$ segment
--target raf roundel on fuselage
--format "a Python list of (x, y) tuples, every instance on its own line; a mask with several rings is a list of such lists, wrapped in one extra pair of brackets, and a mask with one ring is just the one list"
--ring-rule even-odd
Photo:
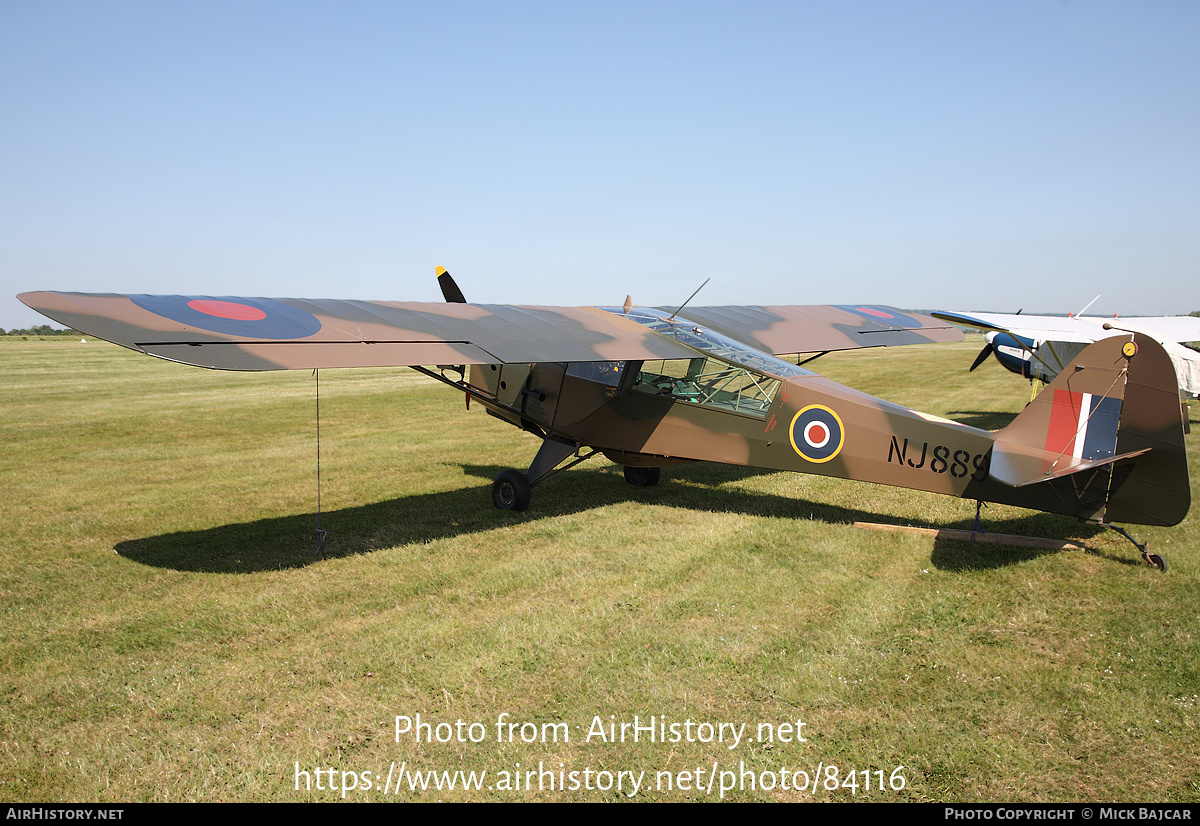
[(845, 429), (841, 419), (835, 411), (825, 405), (813, 404), (798, 411), (792, 420), (790, 432), (792, 446), (801, 457), (815, 463), (828, 462), (837, 456), (845, 442)]

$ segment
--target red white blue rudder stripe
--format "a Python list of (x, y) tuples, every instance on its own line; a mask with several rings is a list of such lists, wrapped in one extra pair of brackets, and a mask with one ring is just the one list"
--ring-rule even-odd
[(1055, 388), (1045, 446), (1046, 451), (1086, 460), (1104, 459), (1115, 455), (1118, 428), (1122, 404), (1122, 399), (1059, 389)]

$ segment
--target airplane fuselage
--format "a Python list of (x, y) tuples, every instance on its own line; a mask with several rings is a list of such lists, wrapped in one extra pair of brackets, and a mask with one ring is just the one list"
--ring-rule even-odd
[(534, 463), (528, 475), (535, 485), (543, 465), (553, 466), (569, 449), (593, 448), (625, 466), (655, 467), (690, 461), (705, 461), (859, 480), (965, 498), (1033, 507), (1095, 520), (1104, 504), (1110, 468), (1097, 469), (1082, 479), (1046, 481), (1035, 487), (1015, 487), (988, 477), (996, 434), (878, 399), (761, 352), (724, 350), (720, 338), (680, 319), (667, 324), (661, 315), (645, 313), (659, 332), (683, 331), (676, 339), (696, 348), (695, 359), (472, 366), (469, 384), (480, 389), (480, 397), (492, 413), (540, 436), (559, 451), (552, 462)]

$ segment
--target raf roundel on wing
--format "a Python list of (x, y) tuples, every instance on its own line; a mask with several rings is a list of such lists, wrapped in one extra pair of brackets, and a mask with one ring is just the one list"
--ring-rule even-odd
[(271, 299), (197, 296), (169, 296), (131, 295), (130, 300), (139, 307), (160, 316), (194, 328), (220, 334), (259, 339), (286, 340), (303, 338), (313, 335), (321, 329), (321, 322), (308, 312)]
[(885, 307), (869, 305), (834, 305), (839, 309), (855, 314), (867, 319), (887, 325), (891, 327), (907, 329), (918, 329), (923, 325), (918, 320), (907, 314)]

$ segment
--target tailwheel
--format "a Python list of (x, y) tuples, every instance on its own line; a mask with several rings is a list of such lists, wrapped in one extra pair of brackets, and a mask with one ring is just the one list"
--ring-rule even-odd
[(631, 485), (639, 487), (648, 487), (657, 485), (661, 477), (661, 468), (657, 467), (644, 467), (624, 466), (624, 479)]
[(505, 510), (524, 511), (529, 507), (531, 500), (531, 486), (525, 475), (515, 469), (507, 469), (498, 474), (493, 484), (492, 491), (493, 502), (498, 509)]
[(1153, 554), (1148, 551), (1148, 543), (1138, 543), (1123, 529), (1115, 525), (1108, 523), (1099, 523), (1104, 527), (1111, 529), (1123, 535), (1127, 540), (1131, 542), (1140, 553), (1143, 560), (1150, 567), (1161, 572), (1165, 573), (1167, 568), (1165, 558), (1158, 554)]
[(1150, 567), (1165, 573), (1167, 569), (1165, 558), (1158, 554), (1148, 553), (1143, 553), (1143, 558)]

